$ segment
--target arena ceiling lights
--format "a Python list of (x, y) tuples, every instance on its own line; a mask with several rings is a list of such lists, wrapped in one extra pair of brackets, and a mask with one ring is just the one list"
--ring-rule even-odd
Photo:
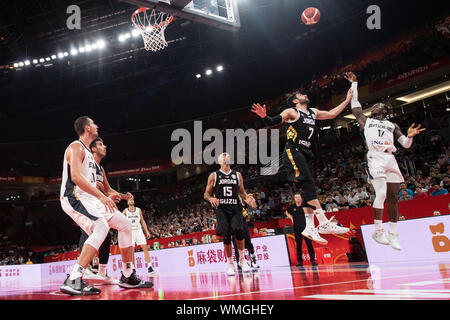
[[(209, 69), (206, 69), (205, 73), (206, 77), (207, 75), (208, 77), (213, 75), (213, 70), (211, 68), (207, 68)], [(218, 72), (222, 72), (224, 69), (223, 65), (219, 65), (214, 69)], [(194, 76), (198, 79), (199, 79), (203, 76), (199, 73)]]
[(44, 64), (49, 62), (58, 58), (62, 59), (66, 57), (70, 55), (74, 56), (79, 54), (86, 53), (90, 52), (94, 50), (103, 50), (106, 46), (106, 42), (101, 39), (95, 42), (89, 43), (83, 46), (77, 48), (73, 47), (69, 51), (62, 51), (47, 57), (33, 58), (32, 60), (28, 59), (24, 61), (21, 61), (13, 63), (13, 67), (17, 69), (18, 68), (22, 68), (33, 65)]
[(404, 102), (407, 104), (411, 103), (431, 97), (445, 92), (450, 90), (450, 81), (447, 81), (440, 84), (429, 87), (425, 89), (419, 90), (407, 95), (402, 96), (395, 99)]

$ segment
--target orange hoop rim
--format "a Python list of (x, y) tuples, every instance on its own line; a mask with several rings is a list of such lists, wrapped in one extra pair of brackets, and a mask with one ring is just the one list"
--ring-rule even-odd
[[(135, 27), (144, 31), (151, 26), (144, 26), (136, 24), (134, 20), (134, 16), (139, 13), (144, 12), (150, 9), (150, 8), (145, 7), (141, 7), (136, 10), (135, 10), (131, 16), (131, 21), (132, 23)], [(160, 23), (161, 24), (152, 25), (151, 27), (153, 28), (162, 27), (167, 24), (170, 24), (173, 20), (173, 15), (171, 15), (167, 20)]]

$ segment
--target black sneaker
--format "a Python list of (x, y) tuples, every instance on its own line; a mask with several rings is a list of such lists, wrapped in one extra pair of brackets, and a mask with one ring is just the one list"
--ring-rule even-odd
[(70, 280), (70, 276), (69, 274), (61, 287), (60, 286), (60, 291), (67, 294), (72, 295), (93, 295), (100, 294), (101, 290), (97, 288), (93, 287), (89, 287), (82, 279), (81, 277), (77, 278), (74, 280)]
[(148, 275), (155, 275), (156, 273), (156, 272), (150, 265), (148, 268)]
[(251, 261), (251, 267), (255, 269), (260, 268), (260, 267), (257, 262), (256, 257), (254, 255), (250, 255)]
[(313, 259), (311, 262), (312, 266), (318, 266), (318, 265)]
[(136, 275), (136, 271), (134, 269), (132, 273), (128, 278), (123, 275), (123, 272), (118, 285), (123, 288), (129, 289), (132, 288), (149, 288), (153, 287), (153, 283), (151, 282), (147, 282), (142, 280)]

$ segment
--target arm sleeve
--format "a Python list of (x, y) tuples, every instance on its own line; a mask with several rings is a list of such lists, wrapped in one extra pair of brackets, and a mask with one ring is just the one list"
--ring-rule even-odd
[(351, 106), (352, 110), (353, 108), (362, 107), (359, 101), (358, 100), (358, 84), (357, 82), (353, 82), (351, 86), (353, 93), (351, 101)]
[(406, 137), (403, 135), (401, 135), (398, 139), (398, 141), (403, 147), (407, 149), (411, 147), (413, 140), (413, 138), (407, 137)]
[(271, 117), (267, 115), (263, 120), (266, 124), (271, 125), (275, 125), (281, 123), (282, 123), (282, 116), (280, 115), (276, 115), (278, 116)]

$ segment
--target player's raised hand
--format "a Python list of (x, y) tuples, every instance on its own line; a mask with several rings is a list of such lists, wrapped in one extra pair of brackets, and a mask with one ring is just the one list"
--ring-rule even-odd
[(343, 74), (344, 78), (351, 82), (356, 82), (357, 80), (357, 79), (356, 75), (352, 72), (347, 72)]
[(252, 209), (256, 209), (257, 205), (256, 207), (256, 202), (252, 194), (247, 194), (247, 196), (245, 200), (245, 201)]
[(262, 106), (259, 104), (253, 104), (252, 109), (251, 111), (257, 114), (259, 117), (264, 118), (267, 116), (266, 109), (266, 105)]
[(107, 212), (114, 213), (116, 210), (117, 212), (117, 207), (114, 201), (110, 198), (106, 196), (102, 196), (99, 200), (105, 207), (107, 211)]
[(413, 127), (415, 126), (414, 122), (408, 130), (408, 137), (411, 138), (420, 133), (426, 130), (426, 128), (422, 128), (421, 130), (421, 126), (420, 123), (417, 127)]

